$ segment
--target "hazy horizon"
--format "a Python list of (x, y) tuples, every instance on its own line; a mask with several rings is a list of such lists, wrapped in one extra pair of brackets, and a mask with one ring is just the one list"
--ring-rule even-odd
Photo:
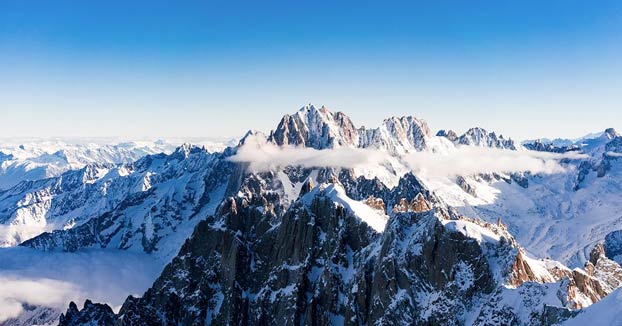
[[(0, 135), (0, 140), (9, 141), (60, 141), (77, 144), (90, 142), (102, 144), (113, 143), (128, 141), (150, 141), (163, 140), (175, 142), (189, 142), (202, 140), (223, 141), (242, 138), (249, 130), (256, 130), (268, 134), (276, 128), (282, 117), (286, 114), (292, 114), (297, 111), (285, 112), (275, 120), (272, 126), (266, 129), (261, 129), (250, 127), (237, 134), (225, 135), (198, 135), (188, 136), (183, 134), (173, 135), (117, 135), (70, 135), (20, 136)], [(621, 132), (619, 127), (613, 126), (605, 127), (599, 130), (586, 130), (582, 133), (568, 136), (566, 135), (556, 135), (549, 137), (544, 136), (538, 137), (519, 138), (498, 129), (476, 125), (460, 130), (449, 128), (437, 128), (429, 123), (425, 118), (414, 116), (417, 118), (422, 119), (428, 123), (432, 134), (436, 134), (439, 130), (453, 130), (459, 135), (474, 127), (482, 127), (487, 131), (502, 135), (506, 138), (510, 138), (516, 141), (523, 141), (539, 139), (563, 139), (574, 140), (603, 132), (608, 128), (613, 128)], [(346, 111), (340, 111), (351, 117), (356, 128), (375, 128), (381, 126), (382, 120), (395, 116), (389, 115), (373, 125), (363, 125), (358, 123)], [(338, 111), (331, 110), (333, 113)]]

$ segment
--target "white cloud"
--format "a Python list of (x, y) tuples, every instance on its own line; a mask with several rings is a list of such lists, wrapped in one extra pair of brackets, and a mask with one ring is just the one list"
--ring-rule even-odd
[(353, 148), (343, 148), (328, 150), (318, 150), (311, 148), (288, 146), (279, 147), (271, 143), (266, 142), (265, 138), (249, 136), (242, 147), (238, 149), (238, 153), (229, 160), (236, 162), (246, 162), (250, 164), (250, 169), (257, 171), (266, 171), (277, 167), (292, 166), (315, 167), (342, 167), (351, 168), (378, 165), (387, 159), (387, 154), (381, 151)]
[[(397, 158), (406, 168), (417, 174), (428, 176), (446, 176), (469, 175), (480, 173), (495, 172), (501, 173), (524, 172), (551, 174), (566, 171), (559, 161), (565, 158), (580, 158), (585, 156), (574, 152), (562, 154), (522, 150), (516, 151), (482, 147), (460, 146), (444, 153), (418, 152), (407, 154)], [(320, 150), (309, 148), (286, 146), (280, 147), (268, 142), (263, 137), (248, 137), (245, 143), (230, 160), (237, 162), (249, 162), (251, 170), (260, 171), (265, 171), (279, 167), (290, 166), (360, 168), (371, 169), (378, 167), (391, 165), (388, 161), (396, 161), (387, 152), (375, 149), (343, 148)]]
[(74, 253), (58, 252), (48, 252), (22, 247), (0, 248), (0, 323), (7, 319), (18, 317), (23, 310), (22, 305), (26, 304), (54, 308), (64, 312), (67, 308), (70, 301), (75, 301), (80, 307), (85, 299), (107, 303), (117, 308), (129, 294), (142, 295), (160, 273), (165, 262), (156, 261), (153, 256), (142, 253), (135, 253), (119, 250), (91, 249)]
[(83, 297), (79, 288), (72, 284), (67, 282), (50, 279), (41, 278), (37, 279), (24, 279), (15, 275), (10, 276), (0, 276), (0, 284), (2, 288), (0, 292), (0, 322), (19, 316), (23, 309), (22, 304), (26, 303), (33, 305), (51, 307), (61, 307), (65, 305), (74, 298)]
[(563, 172), (567, 169), (560, 164), (560, 160), (567, 158), (575, 159), (586, 156), (576, 153), (567, 153), (563, 154), (522, 150), (517, 151), (483, 147), (461, 146), (446, 154), (436, 154), (425, 152), (419, 152), (406, 155), (403, 159), (414, 173), (430, 176), (446, 176), (471, 175), (481, 173), (495, 172), (500, 173), (525, 172), (549, 174)]

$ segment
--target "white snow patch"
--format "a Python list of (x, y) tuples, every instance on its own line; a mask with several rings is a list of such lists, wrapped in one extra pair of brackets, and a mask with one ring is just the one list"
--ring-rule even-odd
[(480, 243), (499, 243), (501, 236), (486, 228), (469, 221), (463, 220), (441, 220), (441, 222), (448, 230), (461, 233), (467, 237), (472, 238), (476, 240)]
[[(323, 190), (327, 197), (328, 197), (335, 202), (343, 206), (363, 221), (377, 232), (383, 232), (388, 218), (388, 216), (362, 202), (351, 199), (347, 196), (343, 187), (337, 184), (331, 184), (327, 186), (324, 186)], [(311, 199), (315, 192), (311, 192), (309, 197), (304, 196)]]

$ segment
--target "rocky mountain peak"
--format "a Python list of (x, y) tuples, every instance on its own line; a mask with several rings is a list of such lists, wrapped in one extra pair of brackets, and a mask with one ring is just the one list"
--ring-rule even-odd
[(444, 137), (448, 139), (452, 142), (455, 142), (458, 138), (458, 136), (455, 131), (451, 130), (439, 130), (436, 135), (436, 136), (440, 137)]
[[(583, 270), (572, 270), (557, 261), (531, 258), (509, 233), (515, 226), (508, 215), (509, 226), (460, 215), (471, 213), (447, 205), (413, 173), (397, 174), (392, 186), (348, 168), (287, 166), (264, 172), (249, 171), (245, 164), (231, 163), (223, 153), (193, 155), (194, 147), (182, 145), (174, 154), (149, 156), (103, 183), (96, 168), (89, 172), (94, 184), (75, 183), (88, 191), (65, 189), (66, 197), (49, 202), (55, 214), (104, 207), (71, 229), (43, 235), (23, 244), (37, 249), (74, 251), (83, 248), (135, 249), (169, 258), (163, 250), (177, 254), (142, 298), (129, 297), (117, 315), (107, 306), (87, 302), (81, 311), (74, 302), (60, 319), (63, 326), (95, 323), (100, 325), (269, 324), (340, 324), (487, 325), (492, 320), (499, 324), (538, 325), (545, 303), (562, 309), (583, 307), (598, 300), (622, 283), (622, 268), (604, 255), (607, 247), (596, 246)], [(292, 145), (323, 149), (339, 147), (378, 148), (396, 153), (425, 150), (436, 142), (513, 149), (513, 141), (481, 128), (472, 128), (460, 137), (452, 130), (439, 132), (435, 138), (424, 121), (411, 116), (388, 118), (376, 129), (356, 128), (346, 114), (308, 105), (285, 117), (267, 139), (278, 145)], [(241, 145), (253, 136), (266, 137), (252, 129), (240, 140)], [(462, 176), (458, 183), (467, 192), (475, 192)], [(188, 241), (171, 245), (177, 238)], [(47, 200), (47, 192), (38, 197)]]
[(263, 132), (253, 129), (249, 129), (240, 140), (238, 144), (238, 146), (242, 146), (242, 145), (246, 144), (248, 139), (253, 137), (257, 137), (261, 139), (265, 139), (267, 138), (265, 134)]
[[(278, 145), (294, 145), (322, 149), (344, 147), (375, 148), (387, 151), (394, 154), (402, 154), (419, 151), (432, 150), (438, 146), (447, 146), (447, 144), (433, 139), (434, 137), (426, 121), (412, 116), (392, 117), (385, 119), (379, 127), (375, 128), (356, 127), (348, 116), (341, 112), (333, 113), (323, 106), (319, 108), (309, 103), (293, 114), (285, 114), (275, 130), (270, 133), (268, 140)], [(455, 144), (498, 148), (516, 150), (514, 141), (492, 132), (488, 132), (482, 128), (472, 128), (459, 137), (454, 131), (440, 131), (436, 136), (447, 138), (451, 142)]]
[(604, 244), (604, 248), (606, 256), (610, 259), (621, 263), (622, 253), (622, 230), (617, 230), (609, 233), (605, 236)]
[(357, 128), (346, 114), (340, 112), (332, 113), (325, 107), (318, 108), (312, 105), (306, 105), (292, 115), (284, 115), (277, 127), (267, 139), (279, 145), (292, 145), (321, 149), (344, 147), (375, 148), (386, 150), (392, 153), (402, 153), (425, 150), (428, 146), (428, 141), (432, 136), (429, 127), (425, 121), (412, 116), (392, 117), (384, 120), (381, 126), (373, 129)]
[[(116, 315), (107, 308), (90, 304), (80, 311), (72, 304), (64, 317), (62, 326), (81, 325), (84, 321), (107, 320), (102, 325), (136, 325), (189, 324), (198, 320), (203, 324), (262, 324), (273, 320), (280, 324), (299, 323), (306, 320), (327, 324), (393, 324), (403, 321), (417, 325), (441, 324), (464, 325), (470, 316), (478, 321), (473, 325), (485, 325), (488, 320), (498, 320), (500, 324), (535, 325), (520, 319), (539, 320), (543, 300), (556, 300), (557, 306), (574, 307), (597, 300), (609, 290), (595, 273), (603, 267), (594, 268), (594, 272), (572, 271), (557, 262), (529, 259), (502, 223), (489, 223), (459, 215), (428, 190), (416, 176), (407, 174), (400, 178), (399, 185), (392, 190), (378, 186), (372, 181), (354, 177), (347, 171), (314, 171), (307, 169), (291, 168), (284, 171), (260, 173), (244, 173), (231, 179), (241, 179), (232, 197), (225, 198), (220, 210), (197, 225), (192, 235), (149, 290), (140, 298), (129, 297)], [(299, 197), (285, 207), (275, 177), (301, 185)], [(391, 213), (386, 210), (397, 206), (405, 207)], [(529, 317), (522, 317), (521, 311), (529, 311)]]
[(77, 305), (73, 302), (70, 303), (69, 308), (65, 314), (61, 314), (58, 326), (81, 325), (111, 325), (114, 323), (115, 319), (114, 313), (110, 307), (104, 304), (94, 303), (87, 299), (82, 310), (78, 310)]
[(0, 162), (3, 161), (8, 160), (12, 160), (14, 156), (11, 154), (6, 154), (0, 151)]
[(315, 186), (315, 184), (312, 178), (308, 177), (305, 181), (301, 187), (299, 197), (303, 196), (311, 191)]
[(381, 128), (381, 132), (386, 131), (390, 137), (386, 140), (392, 140), (396, 143), (394, 146), (399, 146), (408, 150), (423, 150), (427, 146), (426, 141), (432, 136), (429, 128), (427, 124), (424, 120), (416, 118), (412, 116), (405, 116), (401, 117), (392, 117), (384, 120)]
[(488, 132), (484, 129), (479, 127), (475, 127), (468, 130), (463, 135), (458, 138), (457, 143), (464, 145), (470, 145), (484, 147), (490, 147), (515, 150), (516, 148), (513, 140), (509, 139), (505, 139), (502, 135), (497, 136), (495, 132)]
[(604, 131), (603, 135), (609, 139), (614, 139), (612, 138), (620, 137), (620, 134), (613, 128), (608, 128)]
[(571, 151), (576, 151), (580, 150), (580, 147), (575, 145), (565, 145), (557, 146), (553, 144), (555, 143), (549, 142), (544, 142), (540, 139), (537, 139), (531, 142), (526, 142), (522, 145), (527, 149), (531, 150), (544, 152), (563, 153)]
[(184, 159), (188, 158), (191, 154), (198, 153), (202, 151), (204, 151), (204, 149), (198, 146), (190, 144), (191, 143), (183, 143), (183, 144), (176, 148), (174, 152), (172, 153), (171, 157), (173, 158), (180, 159)]
[(314, 105), (310, 104), (302, 107), (299, 111), (292, 115), (287, 114), (282, 118), (277, 127), (269, 136), (269, 140), (279, 145), (292, 145), (309, 147), (319, 149), (331, 148), (349, 146), (357, 146), (358, 142), (358, 135), (357, 130), (349, 118), (344, 113), (338, 113), (334, 114), (323, 106), (318, 109)]
[(598, 243), (591, 251), (589, 257), (589, 262), (593, 264), (594, 265), (596, 265), (598, 261), (602, 257), (606, 257), (605, 252), (605, 248), (603, 243)]
[(498, 135), (494, 132), (489, 132), (480, 127), (469, 128), (464, 134), (458, 136), (453, 130), (440, 130), (435, 136), (446, 138), (453, 143), (457, 145), (465, 145), (483, 147), (499, 148), (502, 149), (516, 150), (515, 142), (511, 138), (507, 139), (502, 135)]

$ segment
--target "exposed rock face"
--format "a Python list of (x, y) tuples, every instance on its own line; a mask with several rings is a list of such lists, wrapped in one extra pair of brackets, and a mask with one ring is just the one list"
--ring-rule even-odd
[(12, 154), (6, 154), (2, 152), (0, 152), (0, 162), (8, 160), (12, 160), (14, 158)]
[(382, 212), (386, 211), (386, 207), (383, 200), (380, 198), (375, 198), (374, 196), (370, 196), (365, 200), (365, 204), (377, 210), (384, 211)]
[(429, 128), (426, 122), (411, 116), (398, 118), (394, 117), (384, 120), (382, 125), (378, 129), (361, 130), (362, 147), (383, 148), (395, 153), (404, 153), (425, 150), (428, 146), (428, 139), (432, 136)]
[[(445, 213), (428, 211), (423, 213), (414, 213), (398, 214), (391, 219), (376, 248), (372, 248), (369, 266), (364, 273), (359, 273), (357, 285), (357, 303), (370, 302), (367, 313), (360, 313), (357, 319), (349, 321), (367, 324), (413, 324), (417, 325), (460, 324), (463, 315), (479, 295), (491, 293), (496, 287), (494, 277), (480, 246), (474, 241), (457, 232), (449, 232), (440, 221)], [(418, 297), (424, 300), (413, 300)], [(371, 278), (371, 282), (364, 281)]]
[(609, 128), (599, 137), (580, 144), (585, 147), (587, 152), (593, 157), (580, 163), (575, 190), (579, 189), (586, 178), (590, 173), (595, 172), (597, 177), (600, 178), (604, 177), (612, 168), (615, 164), (619, 164), (622, 158), (622, 136), (612, 128)]
[(523, 250), (519, 250), (515, 257), (514, 263), (512, 266), (508, 284), (512, 286), (517, 287), (526, 282), (533, 281), (537, 281), (541, 283), (548, 282), (554, 282), (556, 279), (543, 279), (541, 275), (537, 275), (532, 268), (529, 263), (525, 259)]
[(418, 193), (416, 197), (409, 202), (404, 198), (401, 199), (399, 203), (393, 207), (393, 213), (404, 212), (421, 212), (428, 211), (432, 209), (432, 205), (427, 201), (421, 193)]
[(444, 137), (456, 145), (464, 145), (512, 150), (517, 150), (515, 143), (512, 139), (506, 139), (501, 135), (497, 136), (496, 132), (488, 132), (482, 128), (476, 127), (468, 130), (463, 134), (459, 136), (452, 130), (440, 130), (436, 135), (440, 137)]
[(560, 325), (565, 321), (569, 319), (574, 317), (580, 313), (580, 310), (572, 310), (568, 308), (553, 307), (546, 305), (544, 307), (544, 311), (541, 318), (541, 325)]
[(616, 135), (605, 147), (606, 151), (609, 152), (618, 153), (622, 153), (622, 136), (616, 133)]
[(459, 138), (455, 131), (451, 130), (441, 130), (437, 132), (436, 136), (443, 137), (444, 137), (451, 141), (452, 142), (456, 142), (458, 139)]
[[(51, 202), (51, 197), (38, 200), (29, 205), (45, 204), (49, 200), (52, 207), (58, 207), (59, 215), (76, 210), (84, 210), (93, 205), (93, 213), (98, 215), (67, 230), (58, 230), (48, 233), (44, 233), (32, 239), (25, 241), (22, 245), (44, 250), (54, 250), (75, 251), (81, 248), (95, 247), (102, 248), (109, 247), (138, 250), (150, 253), (158, 250), (160, 241), (175, 232), (182, 232), (185, 226), (189, 235), (198, 220), (193, 217), (212, 213), (224, 195), (225, 188), (234, 165), (224, 159), (225, 154), (209, 154), (197, 147), (183, 146), (171, 155), (148, 156), (137, 162), (132, 168), (132, 173), (125, 177), (95, 179), (90, 172), (89, 167), (83, 169), (79, 180), (67, 178), (65, 174), (59, 177), (60, 186), (51, 188), (62, 193)], [(93, 182), (83, 182), (84, 178)], [(163, 255), (175, 255), (167, 252)]]
[(310, 202), (306, 205), (298, 201), (290, 208), (276, 227), (268, 228), (271, 216), (259, 213), (257, 205), (240, 198), (231, 201), (221, 209), (222, 219), (210, 219), (199, 224), (193, 235), (182, 248), (179, 255), (167, 267), (151, 289), (141, 299), (129, 299), (120, 312), (122, 325), (142, 324), (156, 318), (157, 324), (235, 324), (239, 323), (260, 324), (273, 321), (279, 324), (298, 324), (305, 320), (328, 324), (332, 315), (344, 315), (346, 308), (341, 298), (349, 292), (345, 282), (354, 275), (354, 255), (373, 240), (378, 235), (342, 207), (336, 206), (327, 198), (321, 195), (305, 197)]
[(459, 175), (456, 179), (456, 182), (461, 189), (472, 196), (477, 197), (477, 194), (475, 189), (464, 177), (460, 176)]
[(12, 225), (40, 226), (44, 231), (47, 224), (63, 226), (58, 230), (43, 233), (32, 239), (22, 238), (16, 228), (16, 238), (7, 239), (5, 244), (0, 238), (0, 246), (14, 244), (24, 241), (23, 245), (39, 249), (72, 251), (87, 247), (109, 247), (138, 250), (150, 253), (158, 250), (160, 242), (171, 234), (185, 231), (189, 236), (195, 224), (194, 216), (210, 214), (222, 199), (233, 165), (225, 159), (231, 152), (211, 154), (199, 147), (183, 145), (170, 155), (161, 154), (143, 157), (135, 163), (115, 166), (101, 165), (89, 165), (79, 170), (66, 172), (57, 177), (33, 182), (24, 182), (9, 190), (0, 192), (0, 222)]
[(512, 180), (516, 182), (519, 185), (524, 188), (528, 188), (529, 186), (529, 181), (528, 179), (529, 173), (512, 173), (510, 176)]
[(67, 311), (65, 314), (61, 314), (59, 321), (59, 326), (72, 326), (87, 325), (100, 326), (113, 325), (115, 321), (115, 314), (109, 306), (91, 302), (90, 300), (86, 300), (83, 309), (79, 310), (74, 302), (71, 302)]
[(610, 259), (620, 263), (622, 258), (622, 230), (617, 230), (610, 233), (606, 235), (604, 243), (604, 249), (606, 256)]
[[(167, 325), (292, 324), (321, 325), (400, 324), (427, 325), (535, 325), (562, 320), (573, 314), (567, 309), (584, 307), (598, 300), (620, 284), (619, 266), (597, 253), (584, 270), (571, 270), (556, 261), (531, 259), (516, 242), (502, 223), (492, 224), (461, 216), (423, 185), (417, 177), (409, 173), (400, 177), (395, 187), (356, 174), (355, 169), (286, 167), (260, 173), (248, 171), (246, 164), (233, 164), (226, 159), (235, 149), (207, 159), (192, 146), (182, 146), (172, 155), (146, 158), (144, 169), (132, 166), (132, 175), (138, 171), (140, 178), (132, 179), (141, 190), (120, 197), (113, 207), (69, 230), (43, 235), (24, 243), (35, 248), (71, 250), (94, 246), (157, 252), (167, 226), (173, 229), (187, 221), (200, 222), (176, 256), (142, 298), (129, 297), (117, 315), (109, 307), (88, 302), (81, 311), (73, 304), (61, 320), (61, 325), (99, 324), (104, 325)], [(513, 141), (476, 127), (459, 137), (453, 132), (438, 133), (446, 139), (434, 139), (424, 121), (411, 117), (389, 118), (377, 129), (356, 128), (345, 114), (307, 106), (294, 114), (285, 116), (267, 140), (279, 145), (290, 145), (321, 149), (342, 147), (377, 148), (398, 154), (429, 149), (436, 142), (507, 149), (515, 149)], [(529, 186), (529, 174), (502, 175), (491, 173), (457, 179), (463, 190), (476, 196), (473, 180), (516, 182), (525, 189)], [(75, 184), (79, 187), (98, 182), (101, 173), (94, 169), (82, 173)], [(128, 210), (141, 206), (146, 214), (137, 227)], [(167, 189), (176, 195), (162, 196), (161, 189)], [(173, 191), (165, 185), (170, 183), (180, 185)], [(152, 175), (152, 166), (164, 167)], [(215, 187), (222, 188), (219, 196), (214, 193)], [(381, 227), (372, 226), (380, 217)], [(221, 205), (207, 210), (215, 201)]]
[[(503, 223), (492, 224), (461, 216), (428, 189), (410, 172), (400, 177), (397, 186), (388, 186), (376, 178), (364, 178), (353, 169), (284, 167), (274, 171), (251, 173), (245, 164), (234, 164), (226, 160), (235, 148), (213, 155), (187, 144), (171, 155), (154, 155), (124, 167), (93, 166), (40, 183), (24, 184), (0, 195), (15, 201), (15, 205), (0, 212), (0, 216), (19, 211), (22, 217), (47, 214), (64, 217), (81, 208), (91, 212), (70, 229), (44, 234), (23, 244), (39, 249), (72, 251), (90, 247), (120, 248), (158, 253), (167, 236), (187, 226), (195, 231), (150, 289), (141, 298), (129, 297), (117, 315), (109, 307), (88, 302), (81, 311), (73, 303), (61, 320), (61, 325), (98, 324), (102, 325), (305, 324), (339, 324), (490, 325), (540, 325), (559, 321), (573, 314), (568, 308), (580, 308), (595, 302), (620, 285), (620, 267), (602, 255), (603, 248), (596, 250), (584, 270), (571, 270), (556, 261), (531, 259), (516, 243)], [(343, 147), (375, 148), (398, 154), (433, 149), (436, 143), (516, 149), (513, 141), (476, 127), (459, 136), (451, 130), (432, 136), (426, 122), (413, 117), (388, 118), (376, 129), (356, 128), (345, 114), (309, 105), (283, 119), (267, 139), (274, 144), (323, 149)], [(475, 180), (514, 182), (527, 189), (531, 175), (488, 173), (456, 180), (463, 190), (476, 197)], [(600, 176), (608, 172), (621, 151), (620, 136), (609, 131), (602, 162), (588, 162), (585, 176), (594, 171)], [(384, 228), (373, 228), (367, 215), (381, 216)], [(114, 170), (118, 175), (108, 179), (101, 176)], [(62, 204), (45, 200), (50, 196), (61, 199)], [(548, 150), (539, 145), (536, 150)]]
[(576, 269), (571, 272), (570, 277), (566, 279), (562, 282), (562, 286), (567, 297), (563, 297), (563, 299), (567, 299), (567, 305), (573, 309), (583, 308), (592, 304), (593, 303), (598, 301), (608, 294), (604, 289), (601, 282), (597, 279), (580, 270)]
[[(12, 188), (4, 191), (0, 191), (0, 199), (2, 203), (0, 210), (0, 223), (7, 224), (13, 224), (44, 225), (51, 222), (62, 223), (67, 222), (58, 220), (84, 205), (91, 205), (95, 211), (99, 207), (107, 205), (98, 202), (101, 197), (100, 190), (94, 184), (99, 175), (114, 167), (110, 165), (94, 164), (77, 170), (67, 172), (55, 178), (23, 182)], [(29, 235), (16, 229), (14, 238), (0, 239), (0, 246), (17, 245)], [(111, 199), (109, 205), (115, 205), (115, 200)]]
[(609, 259), (605, 254), (605, 249), (604, 245), (599, 243), (594, 247), (590, 253), (590, 258), (585, 267), (587, 274), (600, 280), (603, 292), (606, 295), (612, 292), (616, 289), (622, 286), (622, 267), (614, 261)]
[(458, 137), (455, 132), (442, 130), (437, 133), (437, 136), (445, 137), (455, 144), (476, 146), (481, 147), (487, 147), (503, 149), (516, 150), (515, 142), (511, 139), (506, 139), (501, 135), (497, 136), (495, 132), (488, 133), (485, 129), (477, 127), (468, 130), (462, 135)]
[(545, 152), (560, 153), (564, 153), (572, 151), (579, 151), (580, 147), (576, 145), (572, 144), (573, 145), (556, 146), (551, 143), (544, 143), (539, 139), (529, 143), (524, 143), (523, 146), (528, 149), (531, 150)]
[(613, 128), (607, 128), (604, 132), (605, 135), (610, 139), (612, 139), (617, 138), (622, 136)]
[(304, 195), (312, 190), (315, 186), (313, 179), (309, 178), (307, 178), (307, 179), (303, 185), (302, 186), (299, 195), (299, 197)]
[(512, 268), (510, 276), (509, 284), (513, 286), (518, 286), (526, 282), (551, 283), (561, 281), (561, 286), (557, 295), (568, 308), (577, 309), (586, 307), (598, 301), (622, 285), (622, 267), (605, 256), (602, 244), (598, 244), (592, 251), (590, 255), (590, 261), (586, 262), (585, 270), (575, 269), (571, 270), (564, 266), (556, 262), (548, 261), (544, 266), (547, 270), (546, 274), (539, 273), (534, 270), (533, 263), (527, 260), (523, 251), (519, 250)]
[(300, 109), (296, 114), (284, 116), (274, 132), (270, 135), (270, 139), (279, 145), (302, 145), (313, 148), (320, 149), (348, 146), (358, 146), (359, 140), (358, 130), (354, 126), (350, 119), (345, 114), (338, 112), (334, 114), (330, 112), (324, 107), (318, 109), (312, 105), (307, 105)]
[[(291, 180), (306, 180), (298, 198), (287, 206), (274, 188), (276, 173), (244, 174), (239, 181), (237, 195), (224, 200), (215, 215), (198, 224), (193, 234), (149, 290), (140, 298), (129, 297), (112, 322), (106, 309), (88, 307), (79, 312), (72, 305), (60, 325), (78, 325), (67, 322), (91, 320), (96, 315), (101, 325), (200, 325), (257, 324), (353, 325), (366, 324), (463, 325), (467, 324), (488, 325), (492, 319), (501, 324), (537, 325), (544, 316), (545, 304), (577, 307), (577, 299), (594, 298), (605, 291), (600, 280), (585, 273), (575, 273), (560, 266), (527, 259), (502, 223), (492, 224), (459, 216), (411, 175), (404, 176), (396, 189), (377, 188), (373, 180), (359, 180), (347, 172), (328, 169), (316, 172), (305, 169), (292, 169), (287, 172)], [(327, 189), (343, 186), (348, 196), (369, 204), (389, 203), (384, 207), (404, 207), (392, 213), (383, 232), (374, 231), (355, 210), (340, 203), (344, 202)], [(311, 187), (310, 175), (315, 175), (319, 186)], [(328, 186), (319, 180), (331, 180), (336, 183)], [(528, 317), (520, 314), (525, 310), (532, 311)], [(533, 282), (558, 282), (545, 284)]]
[(432, 135), (425, 121), (409, 116), (405, 117), (385, 119), (380, 127), (374, 129), (356, 128), (348, 116), (341, 112), (333, 113), (324, 107), (318, 108), (312, 105), (306, 105), (293, 115), (285, 115), (276, 128), (270, 135), (268, 139), (278, 145), (290, 145), (303, 146), (318, 149), (345, 147), (376, 148), (387, 150), (392, 153), (397, 153), (401, 154), (426, 149), (428, 140)]

